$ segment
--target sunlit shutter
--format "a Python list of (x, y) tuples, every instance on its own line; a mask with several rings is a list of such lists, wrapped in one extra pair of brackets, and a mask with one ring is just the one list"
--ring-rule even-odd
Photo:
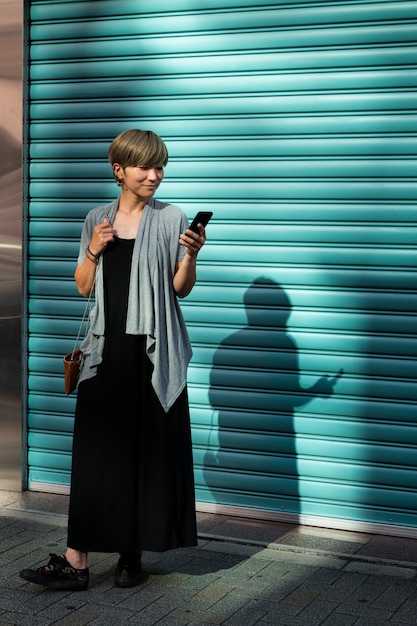
[[(117, 193), (105, 155), (113, 136), (130, 127), (152, 128), (166, 140), (171, 158), (158, 197), (181, 205), (190, 217), (198, 210), (212, 210), (215, 216), (207, 229), (208, 241), (199, 258), (198, 285), (182, 304), (195, 351), (189, 375), (195, 462), (196, 494), (202, 508), (236, 506), (250, 513), (314, 521), (323, 519), (415, 527), (417, 518), (416, 457), (417, 447), (416, 226), (416, 2), (252, 2), (240, 0), (53, 2), (34, 0), (31, 7), (29, 318), (29, 463), (31, 488), (57, 490), (69, 486), (74, 399), (63, 395), (62, 355), (71, 349), (83, 307), (73, 281), (82, 219), (90, 208), (114, 198)], [(332, 377), (342, 370), (331, 397), (318, 397), (317, 381), (324, 375)]]

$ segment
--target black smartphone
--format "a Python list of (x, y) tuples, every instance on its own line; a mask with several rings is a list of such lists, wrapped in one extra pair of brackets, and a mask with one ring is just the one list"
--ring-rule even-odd
[(213, 215), (213, 212), (206, 211), (202, 211), (197, 213), (189, 227), (189, 229), (198, 234), (199, 234), (198, 224), (202, 224), (205, 228)]

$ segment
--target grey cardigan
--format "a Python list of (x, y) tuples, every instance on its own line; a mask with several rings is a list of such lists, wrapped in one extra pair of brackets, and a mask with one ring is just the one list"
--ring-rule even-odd
[[(176, 261), (184, 258), (185, 250), (179, 243), (179, 235), (188, 228), (188, 221), (181, 208), (151, 198), (144, 209), (133, 250), (128, 301), (126, 328), (126, 334), (147, 336), (146, 349), (153, 366), (152, 385), (164, 409), (167, 413), (186, 385), (187, 368), (192, 355), (190, 342), (180, 307), (173, 288), (173, 278)], [(90, 326), (86, 337), (81, 346), (84, 355), (78, 383), (95, 376), (102, 357), (105, 333), (104, 291), (102, 262), (100, 258), (96, 271), (95, 304), (90, 314)], [(84, 262), (86, 249), (90, 242), (94, 227), (106, 217), (113, 223), (119, 203), (119, 198), (109, 205), (98, 207), (88, 213), (82, 231), (78, 264)]]

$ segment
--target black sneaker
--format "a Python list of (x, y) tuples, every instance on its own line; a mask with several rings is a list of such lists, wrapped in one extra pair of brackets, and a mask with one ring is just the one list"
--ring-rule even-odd
[(141, 581), (141, 555), (135, 552), (121, 553), (114, 575), (114, 584), (118, 587), (132, 587), (138, 585)]
[(71, 566), (65, 557), (54, 554), (50, 554), (50, 559), (47, 565), (42, 566), (36, 569), (25, 569), (20, 572), (20, 577), (30, 582), (53, 588), (59, 590), (83, 590), (87, 589), (89, 580), (89, 572), (88, 568), (84, 569), (77, 569)]

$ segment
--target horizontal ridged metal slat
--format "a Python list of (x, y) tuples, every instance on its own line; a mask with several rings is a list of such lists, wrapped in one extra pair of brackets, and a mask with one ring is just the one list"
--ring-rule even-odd
[[(28, 275), (29, 463), (31, 488), (59, 490), (68, 488), (75, 398), (63, 396), (61, 358), (71, 347), (83, 307), (72, 280), (82, 220), (89, 209), (117, 195), (106, 159), (108, 144), (116, 134), (130, 127), (151, 128), (165, 137), (171, 156), (159, 197), (180, 204), (191, 218), (198, 209), (214, 210), (208, 242), (200, 257), (198, 285), (182, 305), (195, 351), (189, 374), (197, 495), (200, 508), (233, 506), (250, 514), (350, 527), (354, 524), (383, 525), (384, 532), (412, 533), (417, 528), (417, 482), (414, 465), (417, 445), (415, 430), (417, 390), (416, 181), (416, 62), (417, 4), (412, 1), (293, 1), (207, 0), (143, 2), (32, 0), (30, 18), (30, 134)], [(331, 397), (325, 393), (322, 376), (338, 376)]]

